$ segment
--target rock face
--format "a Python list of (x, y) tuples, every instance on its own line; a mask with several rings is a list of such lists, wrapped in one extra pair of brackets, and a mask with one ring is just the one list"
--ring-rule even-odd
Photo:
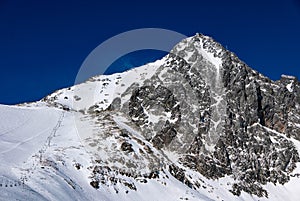
[[(234, 54), (209, 37), (197, 33), (196, 36), (183, 40), (164, 58), (159, 66), (148, 70), (152, 76), (131, 83), (124, 91), (120, 90), (114, 94), (113, 99), (108, 107), (101, 106), (102, 100), (91, 106), (86, 115), (99, 119), (108, 119), (110, 127), (105, 130), (106, 135), (97, 141), (113, 136), (121, 145), (114, 145), (115, 153), (119, 149), (123, 154), (113, 158), (121, 163), (122, 168), (118, 167), (110, 167), (109, 171), (126, 171), (133, 175), (152, 179), (146, 175), (155, 175), (159, 177), (161, 170), (167, 170), (176, 178), (191, 188), (200, 188), (198, 181), (189, 178), (188, 169), (197, 172), (209, 179), (217, 179), (227, 176), (234, 178), (231, 191), (235, 195), (240, 195), (242, 191), (262, 197), (268, 197), (268, 193), (263, 186), (269, 182), (276, 184), (284, 184), (289, 181), (297, 162), (300, 162), (299, 155), (291, 139), (300, 140), (300, 84), (296, 77), (284, 76), (278, 81), (273, 81), (252, 69), (243, 62)], [(126, 126), (114, 117), (121, 117), (127, 119)], [(118, 83), (130, 76), (133, 71), (128, 71)], [(176, 159), (169, 158), (168, 153), (172, 153), (178, 155)], [(91, 185), (98, 189), (98, 181), (94, 180)], [(46, 101), (53, 103), (55, 98), (49, 96)], [(106, 154), (116, 154), (107, 147)], [(116, 131), (113, 135), (111, 131), (113, 127)], [(94, 171), (95, 176), (102, 171)], [(108, 86), (103, 84), (102, 91)], [(140, 173), (146, 168), (148, 172)], [(135, 132), (141, 134), (138, 138)], [(78, 101), (83, 97), (77, 96)], [(98, 79), (92, 78), (92, 82)]]
[[(233, 193), (239, 195), (241, 190), (261, 196), (266, 196), (267, 192), (260, 185), (269, 182), (285, 184), (289, 179), (289, 175), (295, 167), (295, 163), (299, 161), (299, 156), (292, 143), (266, 129), (266, 127), (295, 138), (299, 140), (300, 130), (295, 125), (299, 124), (299, 100), (300, 96), (299, 83), (296, 78), (284, 76), (280, 81), (274, 82), (251, 69), (237, 58), (234, 54), (226, 50), (222, 46), (206, 36), (198, 35), (175, 47), (168, 59), (164, 69), (171, 69), (180, 74), (190, 86), (198, 101), (189, 105), (199, 108), (197, 119), (197, 132), (194, 133), (193, 140), (185, 150), (185, 154), (180, 159), (181, 163), (190, 168), (194, 168), (202, 174), (210, 178), (219, 178), (225, 175), (234, 175), (237, 181), (237, 185), (233, 185)], [(181, 115), (181, 106), (185, 103), (177, 104), (176, 95), (163, 83), (156, 88), (141, 88), (150, 90), (145, 94), (141, 94), (144, 98), (149, 97), (148, 99), (136, 99), (136, 92), (131, 96), (131, 105), (142, 100), (145, 106), (152, 105), (159, 107), (166, 112), (171, 111), (171, 120), (176, 118), (176, 122), (171, 123), (167, 120), (160, 131), (151, 139), (154, 145), (158, 148), (168, 147), (176, 137)], [(213, 131), (218, 138), (212, 151), (206, 149), (208, 135), (212, 126), (221, 126)], [(199, 53), (196, 48), (207, 51), (222, 62), (221, 66), (217, 67)], [(216, 102), (217, 88), (216, 90), (217, 79), (221, 79), (222, 87), (220, 104), (224, 107), (217, 111), (213, 106)], [(221, 115), (216, 119), (224, 123), (215, 125), (214, 115)], [(220, 78), (217, 78), (218, 68), (222, 68)], [(138, 121), (138, 126), (146, 126), (143, 122)], [(144, 115), (140, 106), (138, 115)], [(183, 135), (191, 135), (184, 131)], [(185, 113), (192, 113), (191, 110)]]

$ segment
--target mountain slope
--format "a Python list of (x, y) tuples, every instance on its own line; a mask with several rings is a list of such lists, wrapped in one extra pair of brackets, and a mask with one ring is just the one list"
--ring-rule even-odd
[(283, 76), (281, 80), (275, 82), (256, 72), (211, 38), (198, 34), (179, 42), (167, 56), (158, 61), (121, 73), (108, 76), (97, 76), (79, 85), (57, 91), (36, 103), (24, 104), (20, 106), (1, 106), (0, 147), (2, 162), (0, 184), (1, 199), (65, 200), (259, 200), (297, 200), (299, 185), (300, 116), (299, 112), (300, 96), (300, 85), (295, 77)]

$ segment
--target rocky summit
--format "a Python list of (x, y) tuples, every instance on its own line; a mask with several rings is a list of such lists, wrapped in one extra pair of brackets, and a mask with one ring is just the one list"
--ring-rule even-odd
[[(30, 130), (33, 136), (41, 137), (37, 133), (44, 129), (44, 139), (18, 163), (7, 159), (20, 153), (21, 147), (8, 151), (0, 150), (2, 159), (6, 165), (1, 185), (12, 184), (16, 187), (0, 188), (8, 196), (13, 193), (21, 197), (25, 194), (30, 198), (56, 200), (58, 195), (67, 199), (104, 200), (280, 200), (296, 200), (300, 186), (300, 84), (296, 77), (283, 75), (280, 80), (273, 81), (254, 70), (212, 38), (201, 34), (185, 39), (175, 46), (167, 56), (155, 62), (121, 73), (105, 76), (96, 76), (81, 84), (57, 91), (38, 102), (25, 104), (11, 108), (3, 106), (0, 110), (7, 114), (22, 114), (26, 120), (17, 120), (31, 123), (32, 128), (46, 117), (53, 116), (53, 126)], [(15, 135), (20, 135), (23, 124), (13, 126)], [(42, 110), (40, 115), (31, 115), (32, 110)], [(16, 116), (9, 115), (14, 122)], [(5, 132), (2, 125), (0, 131)], [(29, 137), (29, 141), (35, 138)]]

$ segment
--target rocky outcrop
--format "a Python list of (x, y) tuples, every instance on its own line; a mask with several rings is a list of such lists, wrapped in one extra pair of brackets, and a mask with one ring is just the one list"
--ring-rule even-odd
[[(93, 168), (93, 181), (91, 185), (95, 188), (99, 187), (97, 182), (101, 182), (100, 176), (113, 174), (112, 172), (122, 172), (128, 175), (137, 175), (141, 176), (140, 172), (147, 171), (144, 175), (149, 175), (148, 179), (160, 178), (161, 171), (166, 170), (173, 176), (191, 188), (197, 189), (201, 187), (192, 178), (188, 170), (197, 172), (209, 179), (217, 179), (227, 176), (234, 178), (231, 192), (235, 195), (240, 195), (242, 191), (259, 196), (269, 196), (263, 186), (269, 182), (276, 184), (284, 184), (289, 181), (298, 161), (300, 162), (299, 155), (291, 139), (300, 141), (300, 84), (296, 77), (284, 76), (278, 81), (273, 81), (252, 69), (243, 62), (233, 53), (227, 50), (211, 38), (197, 33), (196, 36), (183, 40), (163, 59), (163, 63), (157, 68), (149, 69), (151, 77), (134, 82), (127, 86), (126, 90), (117, 90), (113, 100), (108, 108), (101, 110), (100, 103), (91, 106), (84, 112), (98, 124), (99, 133), (86, 141), (98, 151), (104, 151), (109, 158), (101, 163), (118, 163), (119, 167), (112, 167), (108, 172), (98, 165)], [(128, 120), (121, 123), (113, 118), (118, 116)], [(50, 96), (44, 100), (55, 101), (56, 97)], [(169, 157), (169, 153), (176, 155), (176, 159)], [(120, 75), (116, 83), (123, 82)], [(103, 140), (114, 142), (108, 145)], [(78, 102), (81, 97), (75, 97)], [(107, 84), (100, 89), (104, 90)]]
[[(220, 177), (226, 174), (232, 175), (241, 182), (238, 183), (239, 189), (260, 196), (266, 196), (267, 194), (261, 185), (270, 182), (284, 184), (289, 180), (289, 175), (296, 166), (296, 162), (299, 162), (299, 155), (292, 142), (286, 139), (282, 136), (278, 136), (273, 132), (285, 133), (287, 137), (292, 136), (297, 139), (299, 135), (299, 129), (296, 125), (300, 114), (296, 110), (299, 106), (299, 83), (295, 77), (283, 76), (280, 81), (274, 82), (253, 70), (243, 63), (232, 53), (222, 48), (217, 56), (222, 57), (222, 63), (223, 73), (222, 77), (224, 85), (226, 89), (226, 112), (224, 128), (216, 145), (212, 154), (208, 154), (198, 151), (197, 164), (198, 169), (202, 174), (212, 178)], [(207, 39), (208, 43), (213, 43), (208, 47), (220, 47), (213, 40)], [(184, 164), (195, 163), (195, 160), (191, 160), (186, 156)], [(203, 143), (198, 143), (198, 146), (203, 146)], [(195, 146), (198, 150), (202, 150)], [(194, 148), (192, 153), (195, 153)]]

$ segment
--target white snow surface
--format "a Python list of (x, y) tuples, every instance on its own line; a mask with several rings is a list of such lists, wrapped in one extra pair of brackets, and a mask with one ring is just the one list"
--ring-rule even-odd
[[(103, 75), (97, 76), (90, 78), (87, 82), (67, 88), (59, 90), (45, 98), (52, 99), (58, 104), (66, 106), (75, 110), (85, 110), (92, 106), (96, 104), (99, 106), (99, 109), (106, 109), (111, 103), (116, 96), (123, 94), (126, 89), (130, 86), (135, 83), (139, 84), (152, 77), (158, 67), (160, 67), (162, 63), (163, 65), (165, 58), (152, 63), (147, 64), (137, 68), (132, 69), (128, 71), (107, 76)], [(126, 97), (121, 100), (127, 100)], [(129, 95), (127, 98), (130, 99)]]
[[(0, 143), (1, 151), (0, 200), (105, 200), (177, 200), (185, 198), (192, 200), (210, 200), (209, 198), (196, 191), (189, 188), (168, 174), (170, 179), (157, 179), (150, 180), (145, 184), (136, 182), (137, 191), (133, 191), (126, 193), (121, 189), (125, 186), (116, 186), (121, 190), (117, 194), (112, 187), (103, 186), (98, 191), (91, 187), (89, 178), (90, 174), (88, 167), (92, 165), (90, 159), (93, 155), (85, 150), (81, 140), (78, 135), (74, 121), (73, 112), (66, 112), (53, 108), (45, 107), (35, 108), (37, 107), (20, 108), (0, 105), (0, 120), (7, 123), (14, 122), (9, 125), (0, 123), (0, 127), (1, 139)], [(82, 166), (81, 170), (77, 170), (73, 165), (78, 161)], [(6, 144), (11, 142), (12, 146)], [(122, 119), (117, 119), (121, 123)], [(132, 178), (124, 178), (129, 180)]]
[(287, 84), (286, 88), (287, 88), (289, 92), (293, 92), (293, 81), (292, 81), (288, 84)]

